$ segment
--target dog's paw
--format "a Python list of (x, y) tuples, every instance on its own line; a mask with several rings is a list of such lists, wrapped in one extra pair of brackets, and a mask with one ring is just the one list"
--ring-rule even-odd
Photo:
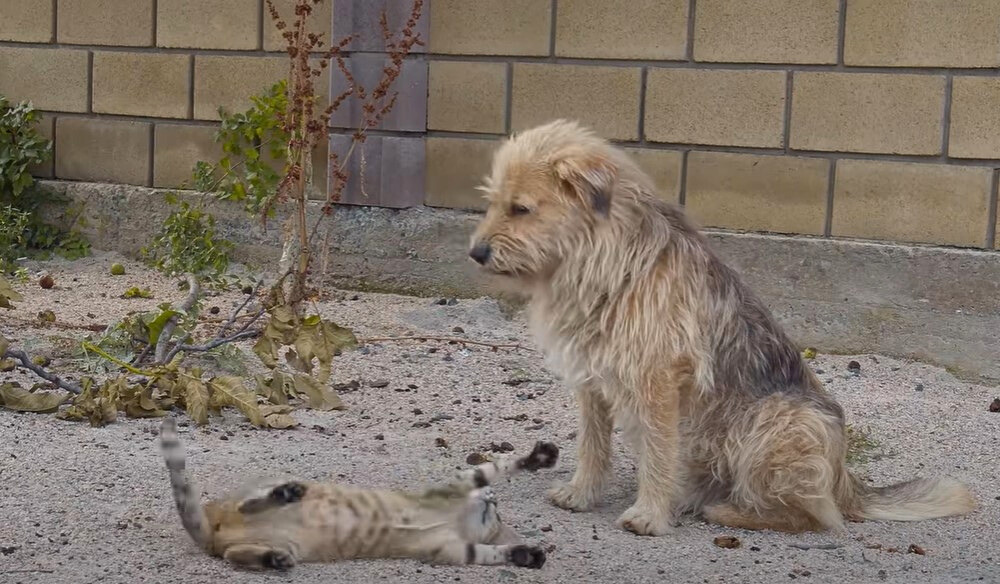
[(639, 535), (648, 536), (659, 536), (667, 534), (673, 531), (673, 522), (670, 514), (654, 509), (648, 509), (635, 505), (628, 509), (618, 518), (617, 525), (621, 528)]
[(510, 562), (515, 566), (533, 569), (540, 569), (544, 564), (546, 560), (546, 554), (544, 550), (538, 546), (524, 545), (516, 545), (510, 549)]
[(592, 489), (582, 489), (576, 486), (572, 483), (561, 483), (549, 490), (547, 494), (549, 501), (558, 507), (573, 511), (587, 511), (593, 508), (598, 501), (598, 496)]

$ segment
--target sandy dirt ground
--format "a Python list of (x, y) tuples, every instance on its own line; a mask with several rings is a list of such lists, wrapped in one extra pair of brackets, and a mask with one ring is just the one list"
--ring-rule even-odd
[[(872, 355), (819, 357), (811, 364), (846, 409), (850, 424), (866, 432), (873, 443), (856, 465), (859, 473), (880, 485), (920, 475), (948, 474), (970, 484), (982, 506), (969, 517), (912, 523), (851, 523), (846, 539), (822, 534), (794, 535), (726, 529), (686, 516), (672, 535), (643, 539), (615, 528), (614, 521), (635, 497), (635, 457), (615, 436), (615, 477), (602, 507), (590, 513), (571, 514), (548, 505), (543, 494), (553, 481), (569, 479), (575, 464), (575, 410), (572, 396), (532, 350), (508, 351), (441, 343), (387, 342), (345, 353), (334, 362), (334, 383), (359, 382), (341, 393), (348, 409), (334, 412), (297, 411), (300, 426), (292, 430), (254, 430), (234, 411), (204, 427), (181, 426), (190, 471), (207, 494), (216, 494), (249, 477), (285, 473), (311, 479), (333, 479), (366, 486), (405, 487), (431, 483), (466, 465), (467, 456), (506, 441), (521, 451), (540, 439), (555, 441), (564, 450), (558, 467), (498, 485), (502, 515), (528, 540), (540, 542), (551, 551), (542, 571), (491, 567), (436, 567), (409, 560), (377, 560), (301, 566), (287, 574), (242, 573), (197, 551), (178, 522), (155, 436), (159, 421), (126, 419), (100, 429), (43, 415), (0, 411), (0, 584), (27, 584), (279, 582), (314, 583), (429, 582), (554, 582), (770, 583), (788, 581), (853, 583), (870, 582), (921, 583), (1000, 582), (1000, 415), (986, 409), (1000, 390), (961, 382), (937, 367)], [(57, 286), (45, 291), (32, 281), (20, 286), (27, 299), (14, 311), (0, 311), (0, 333), (36, 353), (50, 354), (58, 370), (74, 370), (64, 348), (85, 332), (27, 325), (41, 309), (54, 310), (58, 323), (107, 324), (129, 311), (144, 310), (182, 295), (174, 282), (127, 261), (128, 274), (113, 279), (104, 276), (117, 256), (102, 254), (81, 261), (31, 264), (32, 273), (51, 272)], [(508, 319), (491, 299), (463, 300), (444, 306), (432, 299), (333, 291), (318, 310), (364, 337), (430, 333), (532, 346), (521, 318)], [(132, 285), (149, 286), (157, 296), (151, 300), (123, 300), (117, 297)], [(241, 297), (237, 292), (206, 299), (225, 315)], [(742, 545), (734, 550), (714, 546), (714, 537), (736, 536)], [(18, 373), (0, 373), (0, 382), (31, 379)], [(860, 376), (847, 372), (851, 359), (861, 363)]]

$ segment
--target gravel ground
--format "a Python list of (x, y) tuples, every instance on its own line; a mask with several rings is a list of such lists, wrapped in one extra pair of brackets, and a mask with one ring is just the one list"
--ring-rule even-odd
[[(536, 351), (509, 351), (429, 343), (376, 343), (335, 360), (334, 382), (360, 381), (360, 387), (341, 394), (349, 409), (337, 412), (296, 411), (300, 426), (293, 430), (254, 431), (233, 412), (203, 428), (181, 427), (192, 474), (207, 493), (216, 494), (249, 476), (285, 473), (312, 479), (333, 479), (362, 485), (403, 487), (436, 481), (465, 464), (466, 456), (507, 440), (521, 451), (540, 439), (553, 440), (564, 449), (556, 469), (518, 478), (497, 488), (504, 517), (528, 539), (550, 547), (549, 561), (541, 571), (488, 567), (435, 567), (408, 560), (360, 561), (297, 567), (290, 575), (241, 573), (196, 551), (176, 517), (155, 435), (159, 421), (125, 419), (100, 429), (36, 414), (0, 413), (0, 583), (20, 583), (249, 582), (572, 582), (771, 583), (796, 579), (808, 582), (1000, 582), (1000, 487), (998, 458), (1000, 414), (986, 411), (998, 389), (962, 383), (936, 367), (878, 356), (820, 356), (812, 363), (848, 412), (849, 422), (866, 431), (874, 444), (858, 464), (860, 472), (879, 485), (921, 474), (949, 474), (972, 485), (982, 508), (965, 518), (909, 523), (851, 523), (846, 540), (816, 533), (798, 536), (726, 529), (686, 517), (673, 535), (642, 539), (614, 528), (614, 520), (631, 502), (635, 489), (634, 458), (616, 437), (615, 480), (601, 509), (577, 515), (547, 505), (542, 494), (552, 481), (569, 479), (575, 462), (575, 415), (571, 395), (543, 367)], [(57, 287), (44, 291), (33, 282), (21, 287), (27, 299), (16, 311), (0, 313), (0, 333), (35, 352), (52, 354), (55, 366), (67, 371), (72, 364), (60, 355), (68, 337), (87, 333), (26, 325), (40, 309), (53, 309), (59, 323), (104, 324), (131, 310), (148, 310), (160, 302), (180, 296), (175, 283), (109, 253), (82, 260), (31, 265), (54, 275)], [(336, 291), (318, 303), (319, 310), (366, 337), (417, 334), (451, 335), (492, 342), (520, 342), (531, 348), (522, 319), (507, 319), (493, 300), (475, 299), (441, 306), (428, 299)], [(150, 286), (156, 299), (124, 301), (116, 297), (131, 285)], [(205, 307), (219, 306), (224, 316), (239, 293), (209, 298)], [(732, 535), (742, 542), (737, 550), (715, 547), (714, 537)], [(105, 276), (112, 260), (127, 264), (128, 274), (111, 280)], [(860, 376), (846, 372), (850, 360), (861, 363)], [(0, 382), (28, 378), (0, 372)], [(907, 552), (915, 544), (926, 553)]]

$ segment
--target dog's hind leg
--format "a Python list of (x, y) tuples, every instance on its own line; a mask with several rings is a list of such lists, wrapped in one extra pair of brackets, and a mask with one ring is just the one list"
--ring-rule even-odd
[(728, 503), (705, 507), (704, 514), (710, 521), (752, 529), (771, 529), (794, 532), (830, 530), (845, 533), (843, 514), (836, 503), (837, 463), (843, 456), (843, 440), (835, 425), (839, 422), (814, 410), (776, 397), (764, 402), (755, 416), (748, 432), (736, 439), (740, 447), (730, 449), (732, 455), (729, 462), (735, 478)]

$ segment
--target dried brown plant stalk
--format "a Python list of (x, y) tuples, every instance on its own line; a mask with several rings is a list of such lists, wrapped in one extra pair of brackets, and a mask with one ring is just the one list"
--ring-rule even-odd
[[(422, 12), (423, 0), (414, 0), (408, 20), (397, 35), (391, 31), (385, 12), (381, 14), (380, 22), (388, 61), (376, 86), (369, 89), (357, 81), (346, 64), (347, 48), (356, 37), (351, 35), (329, 45), (323, 40), (324, 35), (310, 32), (308, 25), (317, 5), (324, 0), (297, 0), (294, 7), (294, 19), (290, 24), (281, 16), (271, 0), (266, 0), (267, 10), (286, 43), (286, 52), (289, 57), (288, 106), (282, 128), (289, 134), (288, 159), (285, 175), (279, 184), (276, 200), (281, 203), (292, 201), (295, 211), (286, 230), (286, 243), (282, 256), (282, 271), (289, 273), (287, 290), (276, 291), (282, 293), (284, 303), (299, 309), (308, 295), (307, 282), (311, 264), (311, 248), (323, 218), (331, 215), (335, 204), (340, 201), (348, 180), (347, 165), (357, 146), (365, 141), (368, 130), (378, 127), (396, 103), (397, 93), (391, 89), (400, 74), (406, 58), (421, 41), (415, 29)], [(311, 227), (307, 222), (307, 183), (312, 173), (311, 162), (314, 150), (329, 139), (331, 117), (349, 98), (360, 101), (361, 121), (351, 136), (351, 146), (342, 157), (331, 151), (329, 161), (331, 179), (320, 215)], [(326, 91), (316, 89), (316, 81), (333, 63), (347, 81), (347, 89), (332, 99), (326, 107), (320, 107), (320, 100)]]

